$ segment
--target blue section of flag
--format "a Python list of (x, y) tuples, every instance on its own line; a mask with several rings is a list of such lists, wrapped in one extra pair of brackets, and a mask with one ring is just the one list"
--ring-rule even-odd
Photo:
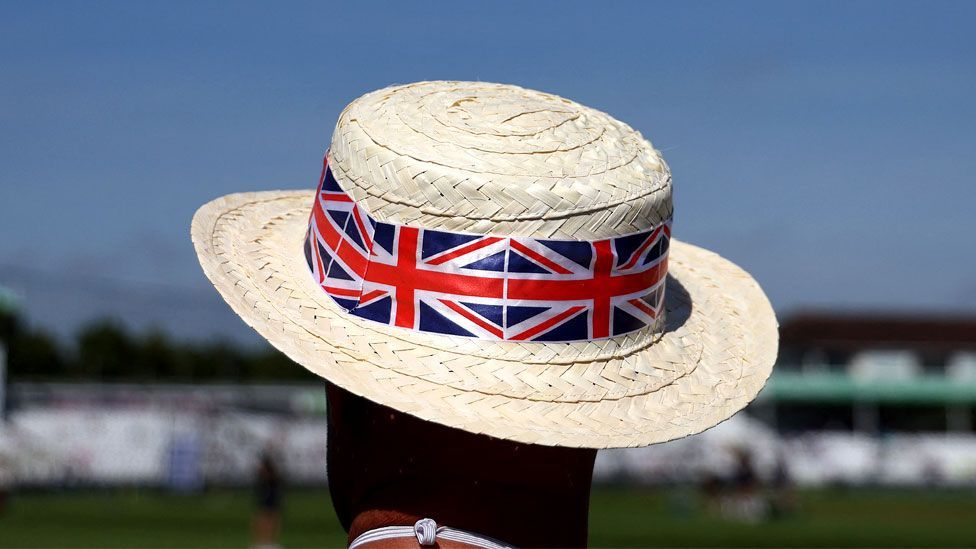
[(307, 231), (303, 246), (304, 254), (307, 263), (311, 269), (313, 269), (314, 261), (312, 256), (311, 239), (311, 228)]
[(348, 215), (346, 225), (343, 229), (347, 236), (361, 248), (365, 250), (366, 246), (360, 234), (359, 226), (354, 220), (352, 215)]
[(329, 270), (331, 265), (334, 263), (332, 254), (327, 248), (323, 246), (320, 242), (316, 241), (316, 245), (318, 248), (320, 260), (323, 262), (322, 269), (322, 275), (326, 276)]
[(505, 272), (505, 252), (503, 251), (475, 261), (462, 266), (465, 268), (497, 272)]
[(391, 254), (393, 253), (395, 231), (395, 227), (392, 225), (384, 223), (378, 223), (375, 228), (373, 239), (374, 245), (378, 245), (387, 252)]
[(339, 265), (337, 261), (332, 260), (330, 256), (323, 256), (326, 257), (330, 257), (330, 264), (328, 267), (326, 278), (345, 280), (356, 280)]
[(614, 307), (613, 314), (612, 325), (613, 331), (612, 335), (618, 335), (634, 331), (644, 327), (645, 323), (620, 308)]
[(344, 228), (350, 216), (349, 212), (338, 210), (326, 210), (326, 212), (335, 222), (338, 227)]
[(484, 237), (479, 235), (472, 235), (430, 230), (424, 230), (422, 236), (423, 241), (422, 244), (421, 256), (423, 260), (452, 248), (459, 246)]
[(616, 266), (620, 267), (629, 261), (636, 250), (645, 242), (647, 238), (653, 231), (649, 231), (621, 237), (613, 239), (613, 243), (617, 258)]
[(391, 318), (392, 298), (388, 296), (365, 305), (358, 307), (351, 312), (357, 316), (386, 324), (390, 323)]
[(551, 274), (550, 270), (526, 258), (514, 249), (509, 249), (508, 272), (519, 273)]
[(514, 326), (526, 320), (551, 309), (548, 307), (524, 306), (515, 306), (509, 305), (507, 308), (506, 318), (507, 320), (506, 327)]
[(335, 192), (344, 192), (337, 182), (333, 175), (330, 167), (327, 167), (322, 187), (322, 191)]
[(533, 338), (533, 341), (551, 341), (555, 342), (562, 341), (583, 340), (588, 339), (589, 333), (589, 314), (586, 309), (558, 326), (548, 331)]
[(419, 305), (419, 330), (447, 334), (474, 337), (474, 335), (461, 327), (456, 323), (445, 317), (428, 305), (421, 301)]
[(592, 243), (586, 242), (566, 241), (550, 240), (539, 240), (538, 242), (552, 250), (584, 267), (589, 268), (591, 264), (593, 255)]
[(500, 327), (503, 325), (504, 307), (500, 305), (490, 305), (475, 303), (461, 302), (462, 305), (470, 309), (485, 319)]
[(358, 303), (358, 299), (349, 299), (337, 297), (330, 294), (334, 301), (342, 308), (348, 311), (352, 312)]
[(662, 257), (667, 253), (669, 246), (669, 239), (666, 235), (662, 235), (658, 240), (651, 248), (648, 252), (647, 255), (641, 265), (646, 265), (655, 261), (656, 261)]

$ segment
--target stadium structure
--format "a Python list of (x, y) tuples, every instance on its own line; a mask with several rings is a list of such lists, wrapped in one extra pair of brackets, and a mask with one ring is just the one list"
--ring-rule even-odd
[[(743, 412), (702, 434), (646, 448), (600, 452), (595, 473), (596, 480), (650, 483), (692, 482), (731, 474), (746, 454), (761, 479), (787, 478), (798, 485), (844, 485), (974, 486), (976, 477), (976, 318), (818, 313), (788, 315), (782, 323), (780, 361), (760, 397)], [(287, 476), (304, 484), (325, 483), (325, 399), (323, 383), (284, 385), (149, 385), (42, 383), (10, 380), (8, 421), (0, 427), (0, 464), (21, 484), (150, 484), (190, 490), (210, 484), (248, 483), (256, 458), (268, 448), (279, 454)]]
[(976, 318), (968, 317), (873, 314), (846, 314), (806, 313), (788, 317), (781, 327), (781, 349), (778, 367), (758, 400), (747, 412), (777, 434), (785, 452), (799, 454), (793, 462), (793, 475), (798, 481), (851, 482), (891, 484), (975, 484), (976, 476)]
[(964, 318), (893, 316), (803, 314), (791, 317), (781, 326), (781, 350), (779, 364), (761, 400), (752, 410), (780, 433), (830, 430), (854, 432), (878, 436), (895, 433), (930, 433), (971, 434), (976, 423), (976, 319)]

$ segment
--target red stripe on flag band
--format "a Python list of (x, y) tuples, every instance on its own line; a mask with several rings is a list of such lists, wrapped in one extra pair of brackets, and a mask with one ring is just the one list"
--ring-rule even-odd
[(456, 249), (452, 252), (441, 255), (426, 261), (427, 264), (434, 265), (440, 265), (455, 258), (488, 246), (501, 240), (501, 238), (493, 237), (488, 237), (473, 242), (469, 244)]
[(475, 314), (469, 311), (458, 304), (441, 298), (439, 301), (465, 318), (499, 338), (503, 338), (503, 334), (502, 330), (486, 321)]
[(372, 300), (387, 293), (386, 291), (380, 290), (374, 290), (369, 292), (362, 295), (360, 299), (360, 303), (363, 304), (367, 303)]
[(510, 242), (511, 248), (516, 250), (527, 257), (540, 264), (560, 274), (572, 274), (572, 271), (565, 268), (541, 254), (525, 246), (513, 238)]
[(324, 281), (326, 273), (325, 273), (319, 249), (319, 244), (314, 230), (309, 229), (309, 233), (310, 245), (317, 265), (319, 274), (318, 281), (320, 284)]
[(323, 286), (323, 287), (327, 293), (344, 296), (359, 297), (362, 292), (359, 290), (354, 290), (343, 288), (328, 286)]
[(661, 228), (657, 228), (631, 256), (630, 260), (621, 269), (628, 269), (634, 267), (639, 260), (645, 250), (653, 243), (654, 243), (660, 234)]
[(322, 191), (321, 194), (322, 199), (328, 201), (343, 202), (352, 203), (353, 199), (344, 193), (332, 192), (326, 191)]
[(551, 328), (586, 308), (583, 306), (575, 306), (533, 327), (507, 339), (517, 341), (526, 340)]
[[(394, 276), (383, 277), (381, 282), (392, 283), (396, 286), (395, 292), (396, 304), (395, 325), (402, 327), (412, 327), (416, 324), (414, 311), (415, 307), (414, 300), (417, 284), (403, 283), (397, 284), (411, 279), (416, 270), (417, 249), (419, 236), (419, 230), (415, 228), (402, 227), (399, 233), (398, 245), (397, 264), (394, 268)], [(372, 269), (374, 274), (377, 269)]]
[(640, 310), (652, 318), (656, 318), (657, 314), (656, 311), (640, 298), (632, 299), (628, 301), (630, 303), (636, 308)]
[(344, 246), (340, 246), (344, 239), (343, 235), (335, 228), (322, 210), (320, 205), (317, 201), (313, 208), (313, 220), (319, 233), (330, 251), (339, 259), (353, 270), (359, 277), (363, 276), (369, 263), (367, 259), (353, 248), (352, 244), (348, 243)]
[(359, 208), (353, 208), (353, 216), (366, 247), (367, 250), (372, 251), (372, 241), (364, 223), (359, 212)]

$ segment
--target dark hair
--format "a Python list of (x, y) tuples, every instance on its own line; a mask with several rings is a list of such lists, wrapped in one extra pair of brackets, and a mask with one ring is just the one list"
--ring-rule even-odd
[[(405, 515), (431, 518), (459, 528), (483, 532), (508, 532), (513, 527), (511, 517), (513, 502), (539, 502), (538, 516), (544, 525), (550, 517), (568, 537), (563, 545), (572, 545), (578, 539), (586, 540), (586, 511), (595, 450), (524, 444), (471, 433), (428, 422), (359, 397), (332, 384), (327, 384), (328, 414), (328, 452), (327, 459), (329, 486), (336, 513), (348, 532), (354, 519), (363, 511), (396, 510)], [(558, 541), (548, 529), (546, 540), (532, 539), (540, 534), (538, 524), (525, 524), (526, 535), (512, 534), (505, 541), (521, 545)], [(582, 517), (569, 516), (570, 503), (578, 503), (584, 501)]]

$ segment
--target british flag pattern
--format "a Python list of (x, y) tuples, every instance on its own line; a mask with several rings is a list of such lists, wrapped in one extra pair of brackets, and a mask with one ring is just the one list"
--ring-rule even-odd
[(426, 332), (495, 340), (563, 342), (595, 340), (622, 335), (658, 324), (662, 317), (671, 220), (639, 233), (595, 241), (553, 240), (440, 231), (377, 221), (342, 189), (330, 170), (326, 156), (305, 242), (305, 256), (315, 282), (342, 308), (353, 315), (379, 323)]

